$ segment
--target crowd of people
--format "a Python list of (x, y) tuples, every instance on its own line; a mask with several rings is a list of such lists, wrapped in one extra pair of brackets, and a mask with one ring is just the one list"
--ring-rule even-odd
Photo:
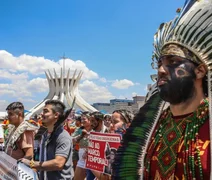
[[(30, 167), (38, 173), (40, 179), (67, 179), (82, 180), (86, 179), (90, 180), (99, 179), (110, 179), (110, 175), (98, 172), (90, 169), (86, 169), (85, 164), (87, 153), (90, 132), (111, 133), (116, 133), (123, 135), (133, 118), (133, 114), (126, 110), (117, 110), (110, 114), (103, 114), (100, 112), (81, 112), (80, 115), (75, 115), (73, 110), (65, 110), (65, 105), (58, 100), (47, 100), (42, 112), (39, 116), (36, 115), (29, 120), (24, 120), (24, 105), (20, 102), (13, 102), (5, 109), (7, 110), (9, 123), (5, 123), (4, 133), (4, 150), (8, 155)], [(107, 157), (108, 161), (110, 162), (111, 155)], [(112, 149), (111, 154), (115, 154)]]
[[(39, 178), (43, 180), (66, 179), (82, 180), (87, 179), (104, 179), (123, 180), (130, 179), (134, 180), (141, 179), (151, 179), (166, 180), (183, 179), (192, 180), (196, 179), (207, 180), (212, 178), (212, 164), (211, 157), (212, 145), (211, 141), (212, 137), (212, 54), (212, 0), (186, 0), (184, 7), (177, 10), (178, 15), (175, 19), (169, 22), (161, 24), (155, 35), (153, 58), (152, 66), (156, 63), (157, 74), (156, 83), (148, 94), (146, 102), (135, 116), (131, 113), (125, 110), (116, 110), (110, 115), (104, 115), (99, 112), (82, 112), (81, 116), (71, 119), (67, 119), (70, 110), (66, 111), (63, 103), (56, 100), (50, 100), (46, 101), (41, 117), (42, 123), (42, 127), (45, 127), (45, 131), (40, 129), (38, 125), (32, 121), (24, 121), (24, 108), (22, 103), (16, 102), (10, 104), (7, 108), (9, 123), (5, 131), (4, 152), (38, 172)], [(110, 150), (110, 154), (105, 157), (112, 161), (111, 168), (104, 170), (112, 173), (110, 174), (101, 172), (90, 169), (86, 169), (85, 164), (90, 136), (91, 132), (111, 133), (120, 134), (122, 138), (121, 144), (117, 151)], [(39, 154), (34, 159), (34, 133), (41, 131), (42, 137), (39, 135), (37, 144), (40, 144)], [(1, 136), (0, 141), (3, 142)]]

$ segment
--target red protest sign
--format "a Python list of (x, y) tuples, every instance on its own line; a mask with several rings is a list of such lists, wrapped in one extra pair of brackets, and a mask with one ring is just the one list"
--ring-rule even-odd
[(89, 142), (87, 155), (86, 164), (86, 168), (109, 174), (111, 174), (111, 164), (113, 163), (115, 156), (117, 148), (120, 146), (121, 136), (118, 134), (101, 133), (95, 132), (91, 132), (89, 138)]

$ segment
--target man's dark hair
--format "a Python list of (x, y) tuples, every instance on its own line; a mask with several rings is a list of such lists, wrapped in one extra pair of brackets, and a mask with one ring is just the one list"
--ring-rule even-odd
[(24, 117), (24, 105), (20, 102), (14, 102), (10, 104), (9, 104), (6, 109), (6, 111), (11, 110), (15, 112), (17, 115), (20, 111), (22, 113), (22, 117)]
[(54, 113), (59, 112), (60, 114), (61, 117), (64, 113), (64, 111), (66, 107), (65, 106), (61, 101), (57, 100), (47, 100), (45, 103), (45, 105), (52, 105), (52, 110)]
[(104, 120), (109, 119), (111, 119), (111, 115), (109, 114), (105, 114), (104, 116)]
[[(61, 113), (59, 115), (59, 117), (57, 121), (54, 125), (54, 127), (53, 131), (54, 131), (61, 125), (62, 125), (65, 120), (68, 116), (72, 110), (72, 108), (67, 110), (64, 114), (65, 107), (66, 108), (64, 104), (61, 101), (57, 100), (47, 100), (45, 103), (45, 105), (52, 105), (52, 110), (55, 114), (57, 112)], [(52, 138), (52, 133), (51, 136), (50, 138)]]
[(91, 114), (89, 111), (85, 111), (81, 113), (81, 116), (87, 116), (85, 117), (90, 118)]
[(208, 97), (208, 84), (207, 77), (205, 74), (205, 76), (202, 80), (203, 92), (206, 97)]
[(101, 121), (100, 120), (102, 121), (104, 118), (104, 114), (100, 113), (102, 112), (97, 111), (92, 113), (91, 114), (92, 118), (93, 116), (97, 121)]
[(79, 116), (75, 118), (76, 121), (80, 121), (81, 123), (81, 116)]

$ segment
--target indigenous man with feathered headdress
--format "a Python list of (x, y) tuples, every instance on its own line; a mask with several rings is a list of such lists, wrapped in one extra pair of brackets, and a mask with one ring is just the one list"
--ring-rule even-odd
[[(211, 145), (210, 140), (212, 137), (211, 101), (212, 61), (212, 0), (186, 0), (184, 7), (177, 18), (170, 22), (161, 24), (155, 36), (153, 61), (157, 63), (158, 76), (157, 79), (157, 90), (153, 90), (152, 95), (144, 106), (142, 107), (132, 123), (125, 136), (121, 147), (117, 153), (116, 160), (114, 164), (113, 179), (124, 179), (125, 174), (132, 179), (211, 179)], [(169, 106), (166, 110), (162, 110), (164, 102), (168, 102)], [(133, 164), (129, 159), (137, 161)], [(123, 172), (129, 172), (128, 175)], [(138, 150), (131, 150), (133, 148)]]

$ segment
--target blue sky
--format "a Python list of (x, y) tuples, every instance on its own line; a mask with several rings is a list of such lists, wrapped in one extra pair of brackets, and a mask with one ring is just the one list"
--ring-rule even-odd
[(150, 77), (155, 71), (151, 69), (150, 65), (151, 61), (153, 37), (160, 23), (168, 21), (172, 19), (176, 16), (176, 9), (183, 6), (184, 0), (150, 0), (146, 1), (138, 0), (65, 0), (58, 1), (54, 0), (39, 0), (33, 1), (23, 0), (19, 1), (13, 0), (1, 1), (0, 12), (0, 85), (0, 111), (3, 111), (8, 103), (19, 100), (23, 102), (28, 110), (43, 99), (48, 94), (48, 87), (44, 72), (47, 69), (57, 68), (62, 64), (61, 57), (64, 53), (69, 58), (66, 62), (67, 68), (83, 70), (84, 74), (79, 87), (81, 96), (89, 103), (98, 102), (109, 102), (109, 99), (116, 98), (126, 98), (130, 99), (135, 95), (146, 95), (146, 85), (152, 83)]

